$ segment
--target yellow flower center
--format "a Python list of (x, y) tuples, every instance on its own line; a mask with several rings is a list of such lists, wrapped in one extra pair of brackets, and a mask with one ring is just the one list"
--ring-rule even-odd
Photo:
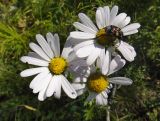
[(67, 63), (66, 59), (65, 59), (61, 57), (58, 57), (54, 58), (50, 61), (49, 66), (50, 71), (55, 74), (58, 75), (64, 72), (67, 67), (68, 63)]
[(114, 34), (116, 33), (110, 32), (107, 30), (109, 28), (107, 27), (100, 29), (96, 34), (97, 43), (103, 46), (109, 45), (109, 46), (114, 44), (114, 42), (117, 38), (118, 37)]
[(101, 74), (102, 73), (93, 73), (95, 74), (91, 74), (88, 78), (87, 82), (87, 86), (89, 90), (94, 92), (99, 93), (105, 90), (105, 89), (109, 87), (109, 82), (106, 76)]

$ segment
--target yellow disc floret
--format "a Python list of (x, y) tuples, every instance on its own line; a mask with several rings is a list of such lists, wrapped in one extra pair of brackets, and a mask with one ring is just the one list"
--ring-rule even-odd
[(98, 41), (97, 42), (102, 45), (108, 44), (107, 43), (106, 33), (104, 28), (100, 29), (96, 34), (96, 37)]
[(106, 31), (107, 27), (100, 29), (99, 30), (96, 34), (97, 43), (103, 46), (105, 46), (110, 45), (108, 46), (115, 44), (113, 43), (116, 39), (116, 35), (115, 37), (114, 33), (110, 32), (110, 34), (107, 30)]
[(88, 78), (87, 82), (87, 86), (89, 90), (94, 92), (99, 93), (103, 91), (107, 88), (109, 87), (109, 82), (106, 76), (105, 76), (100, 73), (93, 73), (95, 74), (91, 74)]
[(67, 67), (68, 63), (67, 63), (66, 59), (65, 59), (61, 57), (56, 57), (52, 59), (49, 64), (49, 68), (51, 72), (57, 75), (58, 75), (64, 72)]

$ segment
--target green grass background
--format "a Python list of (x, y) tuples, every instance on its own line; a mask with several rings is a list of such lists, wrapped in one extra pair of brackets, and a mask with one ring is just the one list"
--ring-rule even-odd
[(135, 47), (137, 54), (135, 61), (131, 63), (127, 63), (125, 67), (115, 75), (130, 77), (135, 82), (130, 86), (118, 89), (115, 97), (110, 100), (111, 104), (111, 108), (110, 112), (111, 116), (111, 121), (160, 121), (160, 1), (158, 0), (0, 0), (0, 121), (106, 121), (106, 107), (102, 106), (98, 106), (85, 102), (86, 95), (81, 96), (74, 101), (63, 95), (59, 101), (53, 97), (47, 99), (43, 102), (38, 102), (37, 95), (33, 94), (31, 89), (29, 89), (29, 84), (33, 77), (25, 78), (20, 78), (19, 73), (23, 70), (31, 66), (22, 63), (18, 60), (21, 56), (26, 55), (29, 50), (29, 42), (35, 41), (35, 36), (38, 32), (44, 35), (48, 32), (58, 33), (61, 41), (62, 47), (70, 31), (76, 30), (73, 26), (73, 22), (78, 21), (78, 13), (83, 12), (95, 20), (95, 12), (97, 7), (107, 5), (111, 7), (114, 5), (119, 5), (119, 12), (125, 12), (132, 18), (131, 22), (139, 22), (141, 26), (139, 33), (128, 37), (126, 41)]

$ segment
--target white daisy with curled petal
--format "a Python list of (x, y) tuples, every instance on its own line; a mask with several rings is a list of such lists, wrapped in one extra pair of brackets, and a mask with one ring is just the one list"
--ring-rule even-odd
[[(90, 69), (87, 69), (91, 72), (86, 75), (79, 77), (75, 78), (74, 83), (72, 83), (72, 85), (75, 89), (76, 90), (78, 95), (80, 95), (86, 92), (87, 90), (89, 93), (89, 97), (88, 95), (87, 101), (90, 101), (94, 99), (96, 100), (96, 104), (101, 105), (107, 105), (108, 101), (108, 93), (110, 92), (110, 88), (112, 88), (112, 84), (125, 85), (130, 85), (132, 84), (132, 80), (128, 78), (124, 77), (109, 77), (109, 75), (117, 71), (122, 68), (125, 64), (126, 61), (123, 59), (118, 55), (116, 55), (111, 61), (111, 53), (108, 49), (106, 52), (106, 54), (102, 53), (100, 56), (100, 59), (98, 58), (96, 66), (91, 66)], [(98, 70), (97, 68), (98, 66)]]
[[(47, 33), (46, 37), (47, 41), (45, 39), (42, 35), (38, 34), (36, 35), (36, 39), (39, 45), (32, 43), (29, 44), (30, 48), (34, 51), (28, 54), (28, 56), (24, 56), (20, 59), (22, 62), (37, 66), (39, 67), (27, 69), (23, 71), (20, 73), (21, 77), (26, 77), (34, 75), (38, 75), (31, 81), (30, 86), (30, 88), (33, 89), (33, 93), (39, 93), (38, 98), (41, 101), (53, 95), (57, 98), (61, 98), (61, 87), (67, 95), (71, 98), (73, 98), (73, 99), (77, 97), (77, 94), (75, 90), (65, 76), (65, 72), (71, 69), (70, 67), (73, 67), (74, 64), (78, 65), (73, 59), (73, 57), (70, 57), (69, 54), (72, 50), (72, 48), (70, 47), (68, 42), (67, 41), (61, 55), (60, 54), (60, 46), (59, 37), (56, 33), (54, 36), (50, 33)], [(78, 63), (81, 61), (79, 60), (76, 62)], [(74, 66), (75, 69), (78, 66)]]
[[(125, 58), (125, 59), (129, 61), (133, 61), (135, 53), (134, 48), (130, 46), (131, 45), (127, 46), (122, 42), (124, 36), (126, 36), (137, 33), (140, 26), (140, 24), (139, 23), (135, 23), (129, 24), (131, 19), (126, 13), (122, 13), (118, 14), (118, 6), (115, 6), (110, 10), (108, 6), (104, 6), (106, 7), (99, 7), (96, 12), (96, 25), (94, 25), (94, 24), (88, 16), (83, 13), (79, 13), (79, 18), (81, 22), (76, 22), (73, 24), (79, 31), (74, 31), (70, 33), (70, 37), (73, 38), (73, 43), (76, 44), (74, 48), (75, 52), (78, 57), (87, 57), (87, 64), (90, 65), (94, 63), (94, 62), (99, 56), (101, 52), (105, 47), (112, 46), (118, 49), (122, 54)], [(133, 57), (128, 57), (128, 55), (132, 56)], [(130, 47), (134, 49), (129, 49)]]

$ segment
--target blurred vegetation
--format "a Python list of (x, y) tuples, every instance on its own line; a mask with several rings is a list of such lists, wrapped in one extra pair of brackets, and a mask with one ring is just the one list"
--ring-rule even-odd
[(35, 96), (29, 88), (29, 84), (32, 78), (22, 78), (18, 75), (22, 70), (28, 68), (28, 65), (20, 63), (19, 59), (22, 55), (26, 55), (29, 51), (29, 47), (28, 45), (30, 41), (35, 41), (35, 36), (38, 32), (44, 35), (48, 32), (58, 33), (60, 36), (62, 47), (70, 31), (74, 30), (72, 23), (78, 20), (77, 13), (83, 12), (90, 16), (94, 20), (96, 8), (99, 6), (103, 6), (107, 5), (111, 7), (114, 5), (118, 5), (120, 9), (119, 12), (125, 12), (132, 18), (132, 22), (138, 22), (142, 25), (138, 33), (127, 38), (126, 41), (134, 46), (137, 52), (137, 56), (135, 61), (126, 65), (118, 74), (119, 75), (131, 78), (134, 82), (132, 86), (125, 87), (118, 89), (113, 99), (110, 99), (110, 105), (111, 121), (160, 121), (160, 1), (158, 0), (84, 0), (0, 0), (0, 121), (101, 121), (106, 119), (106, 107), (97, 106), (91, 103), (84, 103), (87, 94), (80, 97), (75, 100), (72, 100), (64, 96), (59, 100), (52, 97), (47, 99), (43, 102), (39, 102), (36, 94)]

